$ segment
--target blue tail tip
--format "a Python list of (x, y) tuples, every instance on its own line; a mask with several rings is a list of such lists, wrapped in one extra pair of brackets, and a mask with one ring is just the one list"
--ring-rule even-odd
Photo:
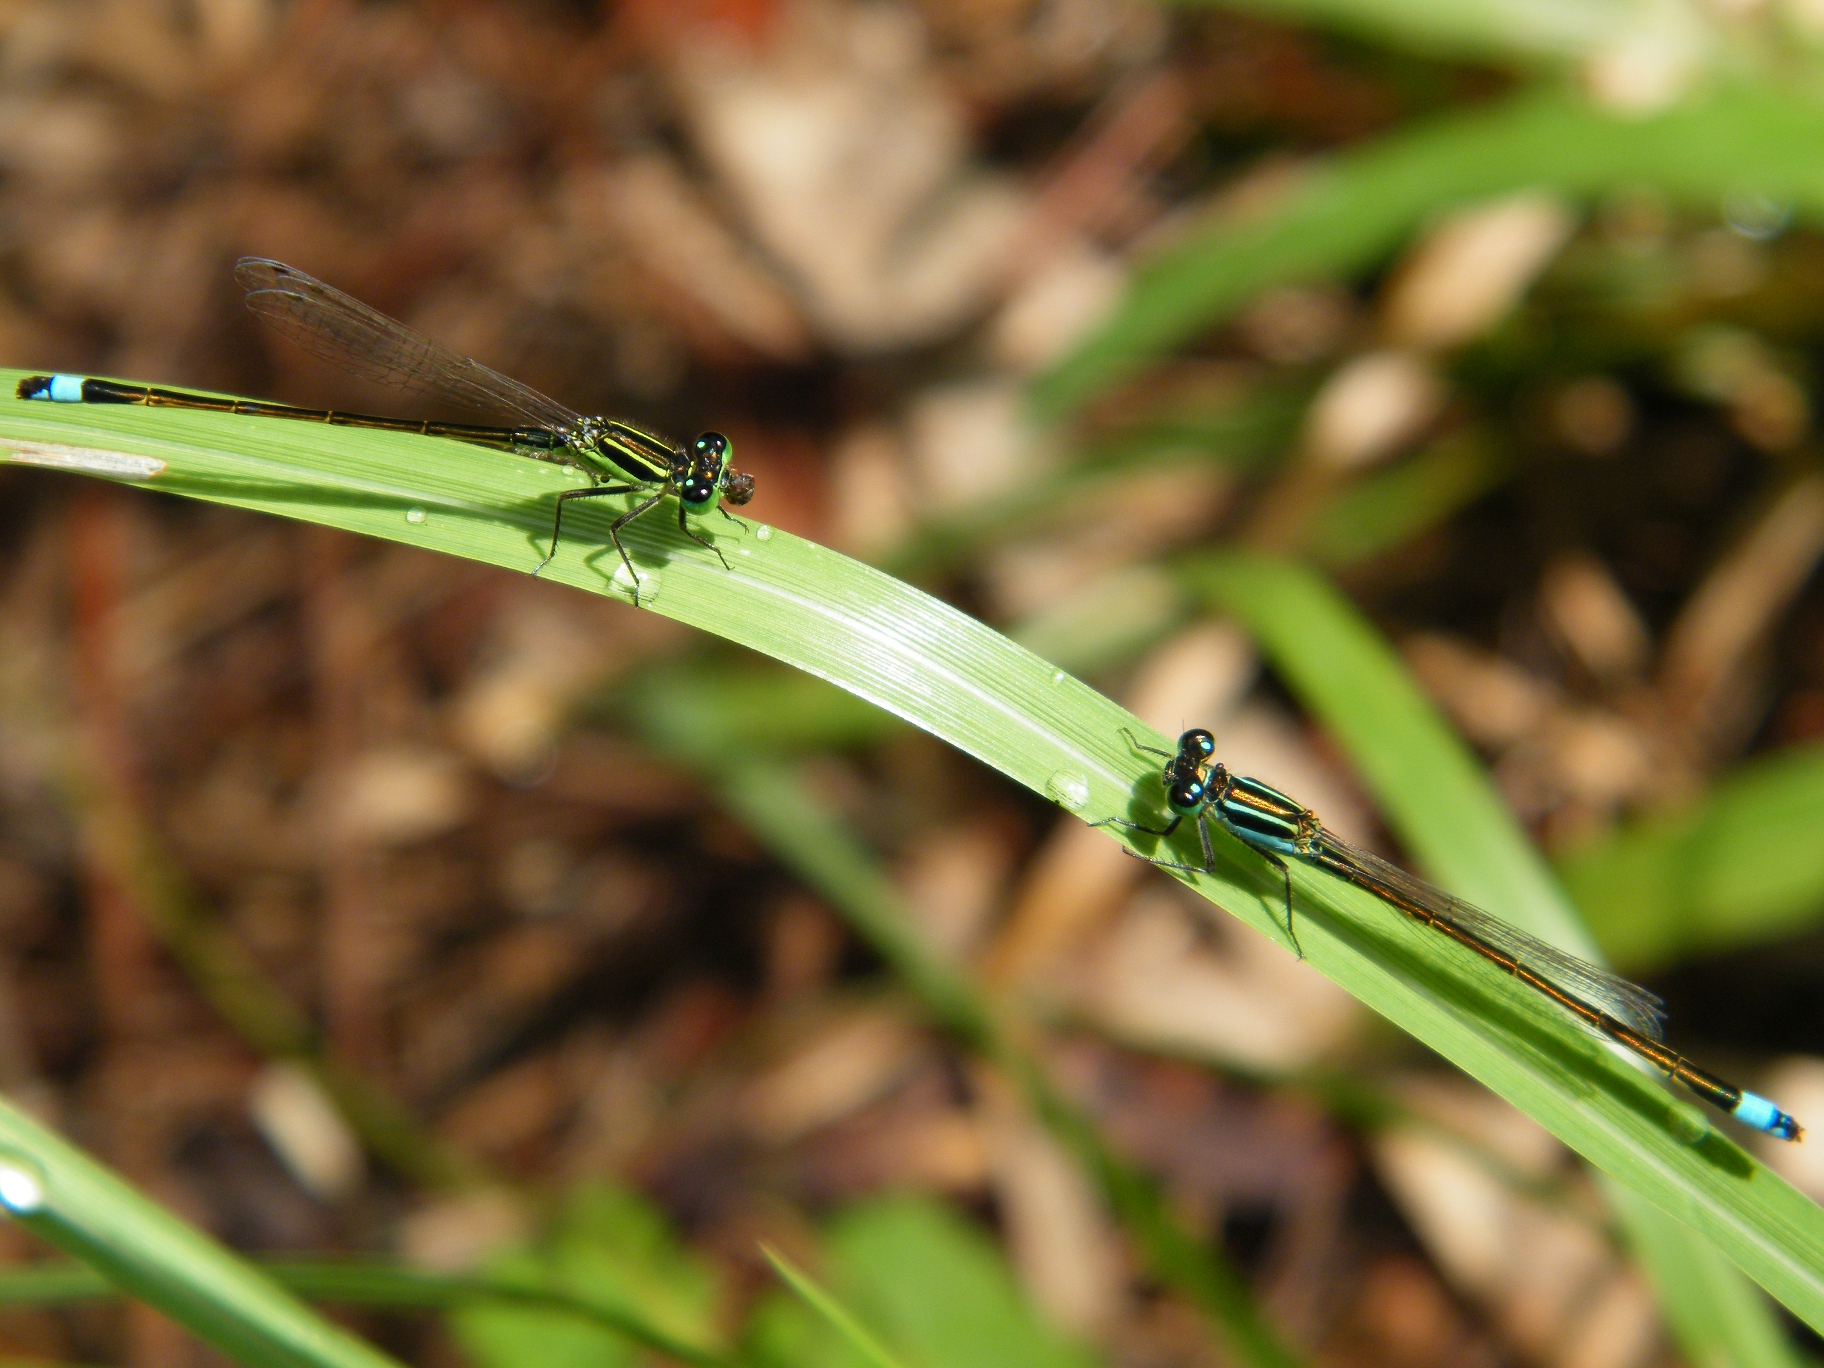
[(1744, 1091), (1732, 1114), (1744, 1124), (1783, 1140), (1796, 1141), (1802, 1137), (1803, 1129), (1795, 1119), (1769, 1100), (1753, 1093)]
[(39, 400), (63, 403), (82, 403), (83, 376), (60, 375), (34, 375), (23, 378), (16, 387), (16, 398), (23, 400)]

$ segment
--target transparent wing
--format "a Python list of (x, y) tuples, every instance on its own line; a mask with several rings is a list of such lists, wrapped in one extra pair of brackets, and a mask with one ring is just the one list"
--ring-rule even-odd
[(1648, 990), (1546, 943), (1476, 907), (1446, 893), (1381, 858), (1353, 846), (1324, 829), (1323, 842), (1328, 849), (1353, 864), (1374, 881), (1382, 882), (1403, 898), (1439, 917), (1526, 966), (1568, 995), (1612, 1017), (1651, 1039), (1661, 1039), (1665, 1014), (1662, 1000)]
[(494, 419), (566, 430), (580, 421), (580, 416), (554, 400), (479, 363), (455, 353), (410, 328), (309, 275), (274, 260), (250, 257), (238, 261), (234, 276), (246, 292), (246, 304), (268, 324), (317, 357), (349, 373), (427, 397), (448, 401)]

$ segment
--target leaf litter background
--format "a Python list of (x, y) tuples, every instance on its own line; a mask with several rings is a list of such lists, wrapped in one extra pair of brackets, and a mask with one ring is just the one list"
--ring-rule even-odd
[[(1332, 572), (1467, 737), (1559, 867), (1608, 955), (1667, 996), (1677, 1043), (1824, 1124), (1817, 1016), (1824, 818), (1824, 496), (1812, 426), (1824, 259), (1804, 195), (1699, 157), (1676, 198), (1643, 178), (1545, 174), (1496, 195), (1473, 129), (1541, 90), (1642, 120), (1698, 102), (1731, 53), (1814, 62), (1821, 21), (1801, 4), (1709, 3), (1513, 28), (1500, 10), (1371, 3), (1219, 9), (1081, 0), (426, 6), (119, 1), (0, 13), (0, 360), (388, 412), (400, 406), (262, 333), (235, 299), (228, 267), (243, 252), (288, 260), (563, 399), (683, 435), (719, 427), (760, 480), (755, 515), (909, 574), (1097, 682), (1165, 731), (1211, 724), (1231, 765), (1286, 786), (1352, 838), (1385, 841), (1360, 788), (1232, 625), (1197, 608), (1169, 570), (1183, 551), (1221, 542), (1302, 555)], [(654, 719), (698, 708), (729, 751), (788, 755), (830, 813), (864, 837), (944, 954), (1046, 1004), (1044, 1050), (1115, 1149), (1160, 1181), (1175, 1214), (1240, 1267), (1272, 1325), (1319, 1363), (1649, 1365), (1675, 1354), (1588, 1181), (1551, 1139), (1385, 1031), (1281, 951), (1204, 913), (1104, 840), (922, 737), (622, 605), (415, 552), (9, 466), (0, 481), (0, 1086), (189, 1218), (250, 1253), (358, 1252), (626, 1286), (667, 1325), (714, 1328), (771, 1362), (838, 1362), (770, 1277), (761, 1242), (818, 1271), (915, 1362), (1198, 1364), (1225, 1360), (1202, 1316), (1151, 1281), (1091, 1184), (990, 1067), (938, 1034)], [(468, 1309), (445, 1319), (359, 1314), (354, 1323), (411, 1363), (632, 1362), (628, 1343), (526, 1310)], [(0, 1313), (6, 1353), (160, 1368), (209, 1355), (149, 1311), (101, 1305)], [(327, 1055), (400, 1104), (386, 1126), (348, 1123), (292, 1062), (306, 1021)], [(1292, 269), (1208, 285), (1312, 193), (1343, 184)], [(1402, 221), (1384, 206), (1414, 129), (1462, 138)], [(1122, 327), (1154, 340), (1115, 371), (1078, 345)], [(168, 878), (123, 877), (123, 824), (150, 837)], [(1813, 1194), (1824, 1176), (1808, 1149), (1767, 1155)], [(1384, 162), (1346, 183), (1321, 165), (1379, 151)], [(1023, 424), (1033, 381), (1058, 426)], [(8, 1259), (42, 1253), (6, 1229)]]

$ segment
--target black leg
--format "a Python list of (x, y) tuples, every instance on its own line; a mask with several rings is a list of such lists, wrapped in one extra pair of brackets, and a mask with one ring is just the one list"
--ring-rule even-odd
[[(1149, 863), (1159, 867), (1210, 874), (1216, 871), (1216, 859), (1207, 824), (1207, 808), (1197, 814), (1196, 823), (1204, 858), (1203, 864), (1197, 865), (1148, 858)], [(1172, 825), (1177, 826), (1177, 814)]]
[(568, 490), (557, 496), (551, 547), (547, 555), (531, 573), (536, 577), (555, 557), (561, 533), (561, 523), (565, 503), (573, 499), (580, 499), (639, 491), (640, 486), (623, 484)]
[(1156, 829), (1122, 818), (1114, 817), (1087, 824), (1093, 827), (1108, 825), (1116, 825), (1162, 837), (1171, 835), (1178, 828), (1183, 816), (1176, 813), (1169, 824), (1164, 829)]
[(689, 526), (687, 511), (680, 499), (679, 516), (678, 520), (680, 529), (686, 536), (715, 553), (724, 566), (725, 571), (732, 571), (722, 552), (709, 540), (699, 535)]
[(1294, 921), (1292, 889), (1288, 862), (1268, 850), (1259, 850), (1265, 859), (1280, 870), (1284, 879), (1285, 887), (1286, 931), (1299, 960), (1303, 958), (1302, 949), (1295, 932)]
[(1173, 758), (1173, 753), (1145, 745), (1139, 742), (1130, 729), (1122, 727), (1121, 732), (1128, 740), (1133, 748), (1168, 759)]
[(740, 526), (745, 530), (748, 525), (745, 520), (728, 512), (727, 508), (718, 503), (718, 510), (724, 517)]
[(610, 537), (633, 581), (634, 606), (639, 607), (640, 579), (619, 536), (620, 529), (657, 505), (665, 496), (665, 491), (661, 490), (622, 515), (611, 524), (609, 531)]

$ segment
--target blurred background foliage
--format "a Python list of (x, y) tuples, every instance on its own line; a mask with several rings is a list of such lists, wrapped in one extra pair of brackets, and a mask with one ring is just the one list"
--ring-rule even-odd
[[(0, 360), (388, 412), (398, 404), (257, 331), (227, 273), (242, 252), (286, 259), (569, 403), (682, 433), (721, 428), (760, 480), (754, 514), (917, 579), (1118, 697), (1162, 731), (1211, 725), (1232, 768), (1282, 784), (1348, 837), (1391, 849), (1347, 697), (1315, 701), (1298, 621), (1270, 624), (1210, 587), (1224, 549), (1280, 554), (1327, 574), (1485, 762), (1614, 963), (1668, 997), (1676, 1043), (1824, 1127), (1824, 934), (1824, 484), (1815, 419), (1824, 310), (1824, 7), (1815, 0), (923, 0), (343, 3), (338, 0), (76, 0), (0, 6)], [(592, 1368), (633, 1362), (1139, 1364), (1273, 1361), (1281, 1340), (1326, 1363), (1642, 1365), (1698, 1354), (1689, 1324), (1672, 1334), (1587, 1178), (1544, 1133), (1386, 1032), (1283, 951), (1205, 912), (1105, 840), (845, 693), (732, 654), (632, 609), (420, 553), (8, 467), (0, 479), (0, 1087), (187, 1217), (250, 1253), (366, 1255), (342, 1280), (302, 1278), (407, 1361)], [(1, 1278), (5, 1353), (163, 1368), (205, 1353), (157, 1316)], [(1071, 1125), (1009, 1083), (961, 980), (987, 988), (1069, 1100)], [(763, 1243), (807, 1272), (875, 1338), (860, 1342), (774, 1279)], [(1806, 1192), (1824, 1193), (1816, 1145), (1767, 1155)], [(6, 1229), (9, 1261), (42, 1252)]]

